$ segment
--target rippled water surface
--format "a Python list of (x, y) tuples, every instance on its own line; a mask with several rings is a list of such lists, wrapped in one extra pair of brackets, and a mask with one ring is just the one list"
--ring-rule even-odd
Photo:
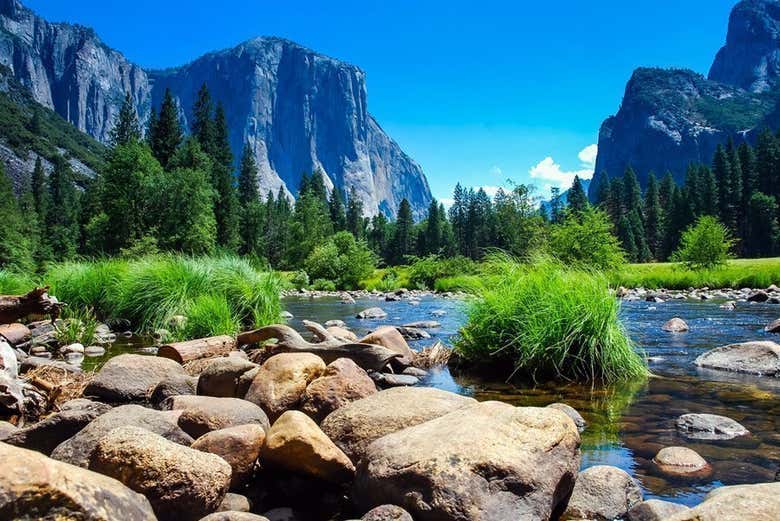
[[(780, 306), (740, 303), (735, 311), (720, 310), (718, 302), (673, 301), (665, 303), (624, 302), (621, 316), (631, 336), (649, 358), (654, 378), (606, 388), (575, 385), (511, 385), (452, 376), (446, 368), (432, 373), (424, 384), (474, 396), (480, 400), (498, 400), (520, 406), (543, 405), (558, 401), (566, 402), (576, 408), (589, 423), (583, 434), (583, 467), (601, 464), (615, 465), (628, 471), (642, 484), (647, 497), (656, 497), (686, 504), (697, 504), (706, 492), (717, 486), (775, 480), (780, 470), (780, 380), (773, 378), (758, 378), (696, 369), (692, 360), (708, 349), (729, 343), (771, 338), (762, 328), (770, 321), (780, 317)], [(324, 322), (330, 319), (342, 319), (359, 335), (384, 324), (398, 325), (419, 320), (438, 320), (442, 327), (431, 331), (435, 338), (412, 343), (412, 347), (422, 347), (437, 339), (450, 343), (465, 319), (465, 304), (461, 301), (428, 296), (415, 306), (406, 301), (394, 302), (360, 299), (354, 304), (343, 304), (332, 298), (308, 299), (288, 298), (284, 306), (295, 316), (289, 324), (303, 330), (299, 318)], [(751, 436), (730, 441), (706, 442), (688, 440), (677, 435), (673, 422), (679, 415), (692, 412), (721, 414), (737, 420), (751, 431)], [(672, 445), (688, 446), (703, 456), (713, 467), (708, 477), (691, 480), (667, 478), (656, 471), (651, 460), (660, 448)], [(676, 315), (687, 321), (691, 330), (682, 334), (665, 333), (660, 329), (663, 323)], [(378, 305), (388, 313), (387, 319), (366, 321), (353, 318), (360, 310)], [(433, 317), (431, 312), (445, 310), (445, 316)]]

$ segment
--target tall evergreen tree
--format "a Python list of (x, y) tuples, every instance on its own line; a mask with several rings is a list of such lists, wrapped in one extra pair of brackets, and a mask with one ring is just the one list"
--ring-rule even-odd
[(622, 215), (618, 221), (617, 230), (618, 239), (620, 240), (621, 246), (626, 253), (627, 258), (632, 262), (637, 262), (638, 252), (634, 232), (630, 221), (627, 215)]
[(49, 205), (48, 201), (49, 197), (46, 174), (40, 155), (36, 159), (31, 181), (31, 189), (36, 212), (42, 224), (45, 223)]
[(347, 225), (347, 219), (344, 205), (340, 190), (334, 186), (329, 201), (329, 213), (333, 226), (334, 232), (342, 231), (346, 229)]
[(221, 103), (218, 103), (213, 124), (213, 141), (211, 151), (204, 149), (213, 159), (212, 184), (217, 197), (214, 209), (217, 228), (217, 244), (229, 251), (234, 251), (238, 245), (238, 231), (239, 221), (237, 196), (233, 173), (233, 157), (229, 142), (229, 130), (224, 109)]
[(353, 185), (350, 189), (348, 198), (346, 214), (346, 229), (354, 235), (357, 240), (363, 238), (364, 232), (363, 209), (363, 201), (358, 197), (357, 192)]
[(701, 165), (699, 172), (700, 187), (701, 193), (699, 198), (700, 204), (699, 215), (706, 215), (717, 216), (719, 207), (718, 198), (718, 188), (715, 176), (711, 169), (705, 165)]
[(642, 209), (642, 195), (641, 188), (634, 170), (630, 167), (628, 167), (625, 172), (623, 178), (623, 192), (624, 200), (623, 205), (626, 213), (628, 213), (635, 209), (641, 213)]
[(264, 218), (263, 213), (268, 211), (267, 207), (263, 206), (259, 194), (257, 183), (257, 167), (252, 149), (247, 142), (244, 147), (241, 160), (238, 183), (237, 197), (239, 205), (239, 250), (242, 254), (260, 256), (262, 250), (261, 239), (263, 235)]
[(718, 186), (719, 215), (722, 222), (732, 230), (736, 227), (736, 220), (734, 211), (731, 185), (732, 181), (732, 172), (731, 163), (725, 148), (721, 145), (718, 145), (713, 160), (713, 170)]
[(205, 152), (210, 155), (213, 154), (215, 133), (213, 117), (214, 108), (210, 93), (207, 86), (204, 82), (198, 92), (196, 100), (193, 109), (193, 115), (191, 127), (191, 133), (198, 141)]
[(610, 190), (610, 185), (611, 181), (606, 171), (603, 170), (596, 174), (593, 182), (595, 185), (595, 199), (594, 203), (602, 208), (606, 208), (609, 200)]
[(130, 93), (127, 93), (124, 100), (118, 116), (117, 121), (110, 134), (110, 141), (113, 146), (125, 144), (133, 141), (137, 141), (141, 139), (141, 131), (133, 99)]
[(650, 172), (648, 176), (648, 182), (644, 200), (645, 216), (645, 224), (646, 242), (652, 257), (656, 259), (660, 257), (662, 249), (663, 233), (664, 229), (663, 212), (661, 205), (658, 182), (654, 172)]
[(239, 203), (243, 206), (253, 201), (258, 201), (260, 198), (258, 188), (258, 170), (253, 150), (247, 142), (243, 149), (238, 181), (238, 197)]
[(425, 239), (425, 250), (420, 253), (427, 254), (439, 254), (443, 246), (442, 241), (443, 236), (442, 231), (442, 220), (440, 214), (440, 208), (437, 200), (434, 197), (429, 205), (426, 219), (424, 235)]
[(405, 197), (400, 203), (390, 247), (391, 253), (391, 262), (394, 264), (402, 264), (406, 256), (413, 253), (414, 241), (413, 233), (414, 227), (411, 206), (408, 200)]
[(732, 231), (738, 235), (744, 235), (744, 216), (745, 214), (743, 192), (743, 174), (739, 155), (732, 139), (729, 137), (726, 152), (729, 163), (729, 168), (731, 176), (729, 182), (730, 191), (729, 195), (732, 212), (733, 226)]
[(167, 169), (178, 148), (181, 144), (183, 139), (183, 133), (179, 121), (178, 107), (174, 99), (170, 89), (166, 89), (159, 115), (152, 130), (152, 134), (150, 137), (150, 142), (153, 153), (163, 167)]
[(24, 222), (17, 198), (14, 194), (11, 180), (5, 173), (3, 163), (0, 161), (0, 211), (2, 211), (2, 219), (0, 219), (0, 267), (6, 269), (31, 270), (33, 265), (32, 250), (29, 238), (24, 235)]
[(550, 213), (549, 218), (552, 223), (557, 223), (561, 221), (564, 214), (564, 212), (561, 195), (559, 187), (552, 187), (551, 190), (550, 209)]
[(380, 257), (386, 259), (389, 255), (388, 247), (389, 243), (388, 223), (387, 219), (383, 213), (380, 212), (372, 218), (367, 239), (370, 248)]
[(579, 176), (575, 176), (573, 183), (568, 194), (568, 206), (570, 210), (576, 214), (580, 213), (585, 210), (586, 210), (589, 205), (588, 199), (581, 182)]
[(755, 191), (752, 196), (747, 210), (748, 220), (748, 226), (745, 241), (745, 254), (749, 256), (767, 257), (776, 254), (778, 241), (780, 237), (780, 227), (778, 223), (778, 205), (774, 197)]
[(50, 207), (47, 213), (47, 233), (45, 238), (50, 250), (56, 259), (71, 259), (76, 255), (80, 232), (78, 228), (79, 214), (79, 206), (78, 195), (73, 180), (73, 173), (67, 161), (61, 156), (57, 156), (54, 161), (54, 167), (50, 175), (48, 184)]

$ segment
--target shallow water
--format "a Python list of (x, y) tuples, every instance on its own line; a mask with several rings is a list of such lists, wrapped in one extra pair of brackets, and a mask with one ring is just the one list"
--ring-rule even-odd
[[(666, 303), (624, 302), (621, 316), (631, 336), (650, 359), (650, 368), (655, 376), (648, 380), (608, 387), (594, 387), (571, 384), (508, 384), (454, 376), (445, 368), (432, 373), (423, 384), (473, 396), (480, 400), (498, 400), (520, 406), (542, 406), (558, 401), (568, 403), (578, 410), (589, 423), (582, 435), (583, 468), (600, 464), (615, 465), (631, 473), (641, 484), (648, 498), (656, 497), (690, 505), (697, 504), (707, 492), (717, 486), (772, 481), (780, 470), (780, 379), (758, 378), (697, 369), (692, 361), (704, 351), (727, 343), (772, 338), (762, 328), (780, 315), (780, 306), (741, 303), (734, 311), (719, 310), (719, 302), (671, 301)], [(465, 304), (459, 300), (426, 297), (416, 306), (405, 301), (394, 302), (360, 299), (354, 304), (343, 304), (332, 298), (307, 299), (285, 298), (285, 306), (294, 316), (289, 325), (304, 330), (299, 318), (324, 322), (330, 319), (341, 319), (359, 335), (384, 324), (398, 325), (419, 320), (438, 320), (443, 327), (430, 331), (435, 338), (410, 343), (415, 349), (439, 340), (450, 343), (465, 319)], [(736, 440), (715, 442), (692, 441), (677, 435), (673, 422), (679, 415), (692, 412), (721, 414), (737, 420), (752, 432), (751, 436)], [(673, 445), (687, 446), (701, 454), (713, 467), (708, 477), (693, 479), (669, 478), (656, 471), (651, 461), (660, 448)], [(662, 323), (677, 315), (688, 322), (691, 331), (681, 334), (672, 334), (661, 331)], [(359, 320), (354, 317), (360, 310), (379, 305), (389, 316), (381, 320)], [(447, 314), (437, 318), (430, 314), (435, 310), (444, 310)]]

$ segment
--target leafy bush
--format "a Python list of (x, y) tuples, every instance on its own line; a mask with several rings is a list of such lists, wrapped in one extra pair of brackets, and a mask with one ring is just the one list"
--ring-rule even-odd
[(336, 285), (333, 281), (325, 279), (316, 279), (312, 285), (312, 289), (319, 291), (336, 291)]
[(339, 232), (333, 236), (326, 242), (316, 247), (306, 259), (305, 266), (307, 272), (313, 280), (324, 279), (333, 281), (337, 289), (356, 289), (361, 280), (371, 275), (376, 265), (376, 259), (374, 254), (363, 241), (358, 242), (350, 232)]
[(522, 264), (513, 259), (503, 256), (490, 258), (488, 270), (491, 276), (489, 285), (470, 306), (467, 323), (462, 329), (456, 349), (467, 362), (537, 379), (544, 378), (606, 382), (644, 377), (648, 374), (643, 358), (635, 349), (619, 319), (619, 302), (609, 290), (606, 277), (598, 272), (568, 268), (553, 260), (539, 259), (530, 264)]
[(551, 226), (549, 244), (550, 252), (565, 264), (602, 269), (613, 269), (625, 263), (625, 255), (613, 231), (613, 227), (609, 217), (604, 211), (594, 208), (589, 208), (576, 215), (569, 215), (562, 223)]
[(465, 275), (474, 274), (478, 272), (477, 264), (472, 260), (468, 258), (460, 256), (449, 258), (442, 258), (432, 255), (419, 259), (414, 259), (409, 268), (410, 280), (415, 287), (434, 289), (437, 280), (444, 278)]
[(55, 327), (55, 335), (58, 342), (62, 345), (67, 345), (75, 343), (80, 343), (85, 346), (93, 344), (96, 338), (96, 334), (98, 322), (91, 308), (83, 308), (65, 307), (62, 319)]
[(678, 250), (674, 252), (672, 259), (677, 262), (682, 262), (690, 269), (694, 270), (713, 269), (724, 265), (732, 256), (731, 251), (735, 242), (729, 230), (713, 216), (702, 216), (683, 233)]
[(306, 271), (302, 270), (298, 270), (291, 277), (290, 281), (294, 288), (299, 290), (309, 286), (310, 282), (309, 277)]

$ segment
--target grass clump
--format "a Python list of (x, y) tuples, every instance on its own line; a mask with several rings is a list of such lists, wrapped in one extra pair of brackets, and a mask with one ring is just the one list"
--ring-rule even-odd
[(0, 294), (9, 295), (24, 294), (35, 288), (37, 284), (35, 280), (28, 275), (6, 270), (0, 270)]
[(62, 320), (58, 322), (55, 328), (55, 335), (60, 345), (67, 345), (79, 343), (85, 346), (91, 345), (95, 342), (98, 325), (93, 309), (89, 308), (69, 307), (64, 308)]
[(176, 332), (177, 338), (199, 338), (218, 335), (235, 335), (241, 330), (241, 323), (224, 295), (202, 295), (196, 298), (189, 306), (186, 312), (187, 319), (181, 330)]
[(662, 288), (676, 290), (707, 287), (712, 289), (719, 288), (765, 288), (773, 284), (780, 284), (780, 258), (766, 258), (764, 259), (743, 259), (729, 260), (722, 266), (712, 269), (690, 270), (682, 263), (664, 263), (632, 264), (609, 273), (610, 282), (614, 287), (623, 286), (631, 288), (643, 287), (650, 289)]
[(455, 349), (467, 363), (506, 371), (510, 376), (521, 375), (535, 379), (554, 379), (611, 382), (647, 376), (648, 371), (642, 356), (636, 351), (618, 317), (619, 303), (609, 289), (607, 278), (598, 272), (566, 268), (552, 259), (537, 259), (527, 265), (505, 256), (496, 256), (489, 260), (486, 269), (493, 277), (488, 286), (469, 307), (467, 324), (463, 328)]

